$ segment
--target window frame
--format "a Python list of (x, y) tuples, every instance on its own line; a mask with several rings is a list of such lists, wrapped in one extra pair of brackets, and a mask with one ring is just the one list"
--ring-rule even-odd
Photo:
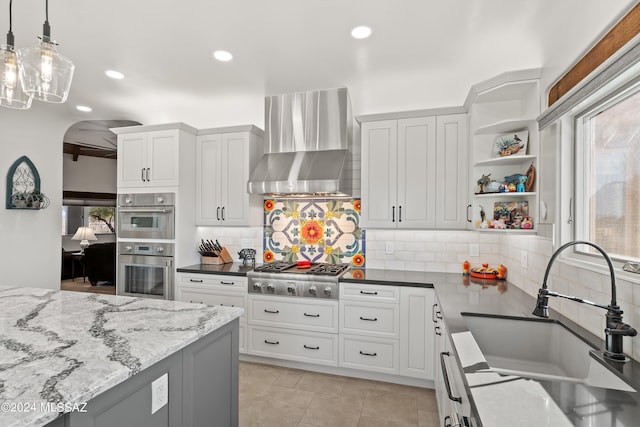
[[(589, 240), (589, 204), (591, 176), (586, 169), (591, 166), (586, 164), (591, 146), (591, 133), (589, 128), (589, 120), (601, 112), (623, 101), (629, 97), (640, 93), (640, 76), (632, 73), (625, 73), (617, 78), (613, 79), (598, 92), (588, 97), (575, 108), (561, 117), (562, 121), (571, 125), (571, 155), (562, 155), (560, 164), (572, 168), (571, 174), (573, 182), (569, 184), (560, 183), (560, 193), (566, 195), (562, 198), (569, 201), (568, 217), (573, 221), (560, 221), (561, 237), (560, 244), (573, 240)], [(601, 255), (581, 250), (581, 246), (574, 246), (572, 251), (564, 258), (574, 265), (594, 271), (599, 271), (607, 266)], [(638, 259), (610, 255), (617, 274), (627, 280), (640, 283), (640, 275), (622, 271), (623, 264), (627, 262), (638, 262)], [(568, 232), (562, 232), (563, 228), (569, 228)]]

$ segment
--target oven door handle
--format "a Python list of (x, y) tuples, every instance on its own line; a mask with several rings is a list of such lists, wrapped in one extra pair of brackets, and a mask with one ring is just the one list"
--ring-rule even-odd
[(173, 275), (172, 273), (173, 269), (171, 268), (173, 263), (173, 258), (165, 260), (164, 277), (164, 298), (173, 300)]
[(122, 213), (159, 213), (163, 214), (170, 213), (172, 209), (162, 208), (119, 208), (118, 211)]

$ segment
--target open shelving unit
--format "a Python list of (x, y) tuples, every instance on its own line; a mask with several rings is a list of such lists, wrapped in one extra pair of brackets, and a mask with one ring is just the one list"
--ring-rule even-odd
[[(492, 180), (504, 182), (505, 177), (515, 174), (525, 174), (531, 165), (538, 171), (539, 147), (539, 133), (536, 119), (540, 112), (540, 69), (535, 69), (506, 73), (472, 87), (466, 103), (470, 114), (470, 127), (471, 157), (470, 186), (471, 214), (469, 228), (475, 230), (486, 232), (524, 234), (535, 234), (538, 214), (538, 183), (535, 179), (532, 191), (526, 192), (481, 193), (477, 181), (484, 175), (489, 175)], [(487, 220), (494, 219), (494, 208), (497, 202), (511, 206), (528, 204), (526, 215), (533, 223), (533, 229), (486, 229), (478, 227), (481, 218), (480, 211), (484, 210)], [(496, 156), (494, 146), (497, 138), (503, 135), (527, 130), (528, 136), (527, 152), (501, 157)]]

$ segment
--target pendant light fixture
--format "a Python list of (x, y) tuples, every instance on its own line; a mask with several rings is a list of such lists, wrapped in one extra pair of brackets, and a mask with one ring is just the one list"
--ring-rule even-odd
[(54, 103), (62, 103), (66, 101), (69, 91), (75, 67), (71, 61), (56, 51), (57, 43), (51, 40), (51, 32), (48, 17), (48, 0), (46, 0), (46, 15), (43, 27), (43, 34), (38, 45), (33, 47), (22, 48), (18, 50), (19, 62), (19, 68), (24, 90), (27, 94), (38, 100)]
[(31, 107), (32, 97), (24, 92), (19, 74), (18, 57), (14, 47), (14, 36), (12, 32), (12, 0), (10, 0), (9, 7), (9, 30), (7, 34), (7, 44), (0, 46), (0, 84), (0, 105), (6, 107), (17, 109), (27, 109)]

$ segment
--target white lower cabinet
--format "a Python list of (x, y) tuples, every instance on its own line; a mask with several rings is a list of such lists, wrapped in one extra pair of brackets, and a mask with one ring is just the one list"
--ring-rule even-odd
[(300, 298), (272, 296), (248, 295), (248, 354), (311, 363), (334, 366), (338, 366), (338, 302), (334, 300), (316, 300), (309, 298)]
[(363, 283), (340, 283), (340, 366), (358, 369), (389, 373), (429, 380), (434, 380), (433, 362), (434, 340), (433, 328), (429, 319), (434, 299), (434, 290), (430, 288), (398, 286), (374, 285)]
[(390, 339), (375, 337), (344, 334), (340, 333), (340, 352), (339, 365), (344, 367), (395, 374), (399, 374), (399, 344), (397, 339)]
[(248, 353), (253, 355), (264, 356), (317, 364), (337, 366), (338, 352), (338, 338), (336, 334), (314, 332), (272, 327), (262, 327), (249, 324), (249, 342)]
[(175, 300), (181, 301), (206, 304), (212, 306), (218, 305), (223, 306), (237, 307), (245, 309), (245, 315), (241, 316), (239, 320), (239, 349), (240, 353), (246, 353), (247, 333), (247, 316), (246, 312), (247, 302), (247, 278), (241, 276), (219, 275), (184, 273), (177, 273), (176, 278), (176, 285)]
[(435, 297), (435, 292), (433, 288), (403, 287), (400, 290), (400, 375), (426, 379), (434, 380), (434, 356), (435, 338), (434, 329), (430, 318)]

